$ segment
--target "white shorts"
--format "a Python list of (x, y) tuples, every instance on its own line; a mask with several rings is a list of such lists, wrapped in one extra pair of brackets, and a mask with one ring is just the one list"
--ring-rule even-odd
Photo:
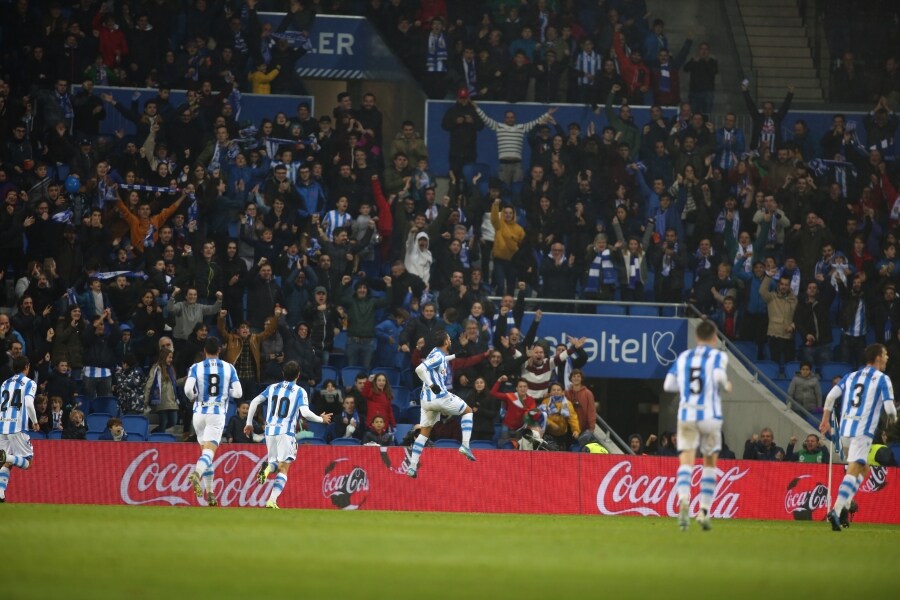
[(433, 427), (440, 419), (440, 415), (460, 415), (464, 413), (467, 407), (465, 401), (453, 394), (448, 392), (442, 396), (434, 398), (433, 400), (422, 402), (421, 407), (419, 424), (423, 427)]
[(679, 422), (677, 426), (677, 451), (698, 450), (704, 456), (709, 456), (720, 451), (722, 443), (722, 421), (711, 419), (710, 420)]
[(197, 436), (197, 440), (199, 444), (208, 443), (220, 444), (225, 425), (225, 415), (195, 413), (192, 420), (193, 426)]
[(854, 437), (843, 436), (841, 439), (842, 447), (848, 463), (856, 462), (862, 464), (867, 464), (869, 452), (874, 439), (867, 436), (852, 436)]
[(33, 457), (33, 449), (30, 438), (27, 433), (22, 432), (11, 434), (0, 434), (0, 450), (6, 451), (7, 455), (24, 457), (30, 461)]
[(297, 442), (295, 436), (288, 434), (280, 434), (278, 435), (266, 435), (265, 439), (267, 450), (268, 460), (280, 463), (285, 462), (291, 462), (295, 460), (297, 452)]

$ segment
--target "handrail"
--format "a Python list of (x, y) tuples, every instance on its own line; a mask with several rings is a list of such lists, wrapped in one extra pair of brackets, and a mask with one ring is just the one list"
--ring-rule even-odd
[[(547, 298), (526, 296), (524, 299), (525, 303), (556, 304), (596, 305), (623, 306), (652, 306), (666, 308), (686, 309), (687, 303), (638, 302), (608, 301), (580, 299)], [(494, 302), (502, 300), (502, 296), (488, 296), (488, 299)]]
[(600, 441), (605, 441), (607, 442), (612, 441), (616, 443), (623, 452), (624, 454), (635, 455), (629, 444), (625, 442), (609, 424), (597, 413), (596, 415), (597, 423), (606, 435), (606, 439)]
[[(720, 0), (720, 8), (724, 16), (727, 38), (731, 41), (733, 50), (738, 60), (744, 78), (749, 79), (753, 90), (753, 96), (759, 99), (758, 88), (759, 77), (757, 72), (753, 67), (752, 51), (746, 30), (743, 26), (743, 18), (738, 4), (727, 0)], [(732, 25), (732, 13), (735, 9), (737, 12), (734, 16), (739, 20), (741, 24), (739, 33)]]
[[(742, 364), (753, 374), (756, 380), (761, 382), (780, 400), (790, 409), (802, 417), (811, 426), (816, 419), (803, 405), (798, 403), (756, 366), (755, 362), (742, 353), (712, 322), (707, 320), (715, 329), (717, 336), (724, 344), (729, 351), (741, 360)], [(693, 312), (697, 318), (705, 318), (693, 305), (689, 305), (689, 312)]]

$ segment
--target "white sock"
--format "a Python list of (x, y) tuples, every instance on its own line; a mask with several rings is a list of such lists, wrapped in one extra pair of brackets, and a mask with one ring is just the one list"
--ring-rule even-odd
[(716, 480), (716, 468), (704, 466), (702, 472), (700, 496), (700, 508), (708, 512), (710, 508), (714, 496)]
[(461, 418), (462, 444), (465, 447), (469, 447), (472, 432), (473, 422), (473, 413), (464, 413)]
[(410, 467), (416, 468), (418, 464), (420, 456), (425, 447), (425, 445), (428, 439), (425, 435), (419, 434), (414, 441), (410, 458)]
[(10, 476), (10, 469), (4, 465), (5, 466), (0, 467), (0, 498), (5, 498), (5, 494), (8, 483)]
[(203, 484), (207, 492), (213, 492), (214, 480), (214, 472), (212, 468), (210, 468), (203, 474)]
[(207, 470), (211, 469), (214, 455), (214, 451), (209, 449), (204, 449), (201, 454), (201, 455), (196, 464), (195, 470), (199, 477), (203, 477)]
[(278, 498), (282, 492), (286, 484), (288, 477), (286, 473), (278, 473), (275, 478), (272, 490), (269, 499), (270, 502), (275, 502)]

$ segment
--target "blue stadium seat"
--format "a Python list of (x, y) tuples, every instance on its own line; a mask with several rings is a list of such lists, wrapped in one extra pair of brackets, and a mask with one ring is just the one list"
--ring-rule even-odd
[(841, 362), (827, 362), (823, 364), (821, 372), (821, 378), (823, 382), (831, 382), (832, 379), (837, 376), (841, 377), (853, 371), (852, 365)]
[(758, 350), (756, 342), (752, 341), (742, 340), (733, 342), (736, 347), (751, 363), (757, 361), (757, 354)]
[(823, 400), (824, 403), (824, 399), (834, 386), (832, 384), (830, 380), (820, 380), (820, 386), (822, 394)]
[(337, 351), (341, 353), (346, 349), (347, 339), (348, 336), (346, 331), (341, 331), (334, 337), (333, 344), (333, 352)]
[(115, 416), (119, 414), (119, 406), (117, 398), (113, 396), (98, 396), (91, 401), (91, 406), (90, 413), (98, 413), (107, 414)]
[(655, 306), (650, 306), (635, 304), (628, 307), (629, 316), (659, 317), (659, 308)]
[(320, 438), (324, 440), (329, 426), (323, 423), (310, 422), (306, 422), (306, 429), (313, 434), (314, 437)]
[(418, 424), (421, 413), (420, 407), (416, 406), (410, 406), (401, 411), (400, 422), (402, 423), (416, 425), (414, 424)]
[(410, 399), (410, 393), (408, 389), (400, 386), (393, 387), (394, 396), (392, 401), (393, 405), (401, 409), (408, 407)]
[(321, 369), (321, 380), (316, 387), (321, 390), (322, 385), (325, 380), (331, 380), (335, 383), (336, 387), (340, 387), (339, 373), (336, 369), (330, 366), (323, 366)]
[(667, 306), (665, 307), (660, 307), (660, 312), (662, 317), (677, 317), (682, 316), (680, 307), (671, 307)]
[(234, 401), (230, 401), (227, 406), (225, 419), (226, 427), (231, 417), (235, 415), (237, 411), (237, 403)]
[(144, 435), (137, 433), (128, 433), (126, 441), (133, 442), (142, 442), (146, 441), (146, 437)]
[(434, 441), (435, 448), (456, 449), (460, 448), (460, 444), (458, 441), (450, 439), (442, 439)]
[(786, 394), (790, 385), (791, 381), (788, 379), (775, 380), (776, 386)]
[(787, 380), (790, 380), (795, 374), (799, 372), (800, 368), (800, 361), (790, 361), (785, 364), (784, 372)]
[(106, 428), (108, 420), (114, 416), (110, 414), (93, 413), (86, 416), (86, 424), (89, 432), (103, 432)]
[(407, 368), (402, 370), (400, 374), (400, 380), (402, 385), (406, 387), (411, 389), (416, 386), (416, 379), (413, 373), (413, 369)]
[(327, 445), (327, 442), (323, 438), (315, 437), (308, 438), (302, 438), (298, 440), (298, 445)]
[(400, 374), (399, 370), (391, 367), (377, 367), (372, 369), (372, 373), (379, 374), (384, 374), (386, 377), (390, 386), (396, 390), (400, 385)]
[(62, 438), (62, 431), (60, 430), (51, 430), (47, 435), (47, 439), (54, 440), (61, 440)]
[(477, 185), (483, 197), (487, 197), (489, 190), (489, 184), (492, 174), (490, 165), (482, 163), (469, 163), (462, 166), (462, 175), (466, 185), (471, 185), (473, 178), (477, 173), (481, 173), (482, 176), (479, 180)]
[(402, 413), (402, 409), (396, 404), (392, 403), (391, 407), (393, 415), (394, 421), (396, 423), (400, 423)]
[(86, 415), (90, 413), (90, 404), (86, 396), (80, 394), (76, 394), (75, 399), (76, 403), (76, 407), (83, 411)]
[(413, 425), (404, 423), (398, 423), (395, 429), (395, 445), (402, 445), (403, 440), (411, 429), (413, 428)]
[(86, 434), (86, 440), (91, 441), (95, 441), (99, 440), (100, 436), (103, 433), (100, 431), (88, 431)]
[(164, 443), (172, 443), (177, 442), (177, 438), (175, 435), (167, 433), (151, 433), (147, 441), (151, 442)]
[(497, 445), (494, 442), (486, 440), (472, 440), (470, 443), (470, 449), (475, 450), (493, 450), (498, 449)]
[(141, 415), (126, 415), (121, 418), (126, 432), (129, 434), (129, 438), (133, 434), (140, 435), (143, 442), (149, 435), (149, 423), (147, 418)]
[(619, 305), (596, 305), (596, 314), (601, 315), (607, 315), (622, 316), (626, 315), (626, 307)]
[(359, 366), (347, 366), (341, 369), (341, 379), (344, 387), (348, 388), (353, 386), (357, 374), (364, 372), (363, 368)]
[(331, 445), (338, 446), (357, 446), (361, 445), (360, 440), (352, 437), (348, 438), (336, 438), (331, 441)]
[(516, 449), (514, 445), (513, 445), (511, 441), (508, 440), (498, 447), (500, 448), (498, 449), (509, 450), (514, 450)]
[(769, 378), (774, 380), (777, 376), (780, 369), (780, 367), (777, 362), (771, 361), (756, 361), (754, 363), (761, 372)]
[(27, 430), (26, 432), (31, 440), (41, 440), (48, 439), (44, 432), (39, 431)]

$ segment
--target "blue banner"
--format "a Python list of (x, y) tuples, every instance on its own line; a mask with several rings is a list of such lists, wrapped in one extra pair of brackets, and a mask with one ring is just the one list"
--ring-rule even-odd
[[(381, 37), (367, 19), (357, 16), (317, 15), (309, 34), (310, 52), (297, 61), (295, 68), (298, 75), (305, 78), (332, 79), (346, 80), (351, 79), (391, 79), (402, 76), (405, 70), (382, 41)], [(259, 13), (260, 22), (271, 24), (276, 31), (285, 13)]]
[[(273, 118), (277, 112), (284, 112), (290, 118), (295, 117), (299, 103), (306, 103), (310, 105), (311, 114), (315, 114), (315, 97), (308, 96), (262, 95), (242, 93), (239, 122), (249, 121), (258, 126), (263, 118)], [(141, 94), (138, 100), (138, 114), (142, 114), (144, 103), (157, 96), (159, 90), (147, 88), (124, 88), (95, 86), (94, 93), (98, 98), (101, 93), (110, 93), (117, 102), (127, 107), (131, 107), (132, 95), (136, 90)], [(100, 123), (100, 134), (105, 135), (113, 135), (117, 129), (122, 129), (127, 136), (136, 133), (136, 126), (121, 115), (113, 106), (105, 104), (106, 118)], [(182, 90), (171, 90), (170, 101), (174, 108), (186, 102), (186, 92)], [(73, 94), (79, 90), (81, 86), (73, 86)], [(139, 146), (145, 141), (141, 139), (137, 142)]]
[[(567, 336), (587, 338), (584, 349), (588, 356), (588, 362), (582, 369), (588, 377), (640, 379), (663, 379), (680, 352), (687, 349), (688, 320), (681, 318), (637, 317), (544, 313), (537, 334), (538, 338), (547, 340), (551, 347), (559, 343), (567, 343)], [(533, 319), (533, 313), (527, 313), (523, 319), (522, 332), (526, 332)]]

